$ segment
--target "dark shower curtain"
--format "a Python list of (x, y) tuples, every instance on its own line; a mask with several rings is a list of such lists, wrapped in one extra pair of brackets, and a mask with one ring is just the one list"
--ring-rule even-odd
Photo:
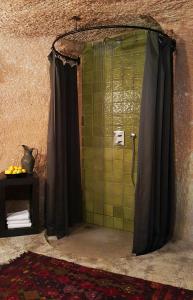
[(173, 40), (154, 32), (148, 32), (142, 96), (140, 126), (139, 133), (138, 156), (138, 174), (136, 190), (134, 235), (133, 252), (137, 255), (141, 255), (155, 250), (161, 248), (171, 238), (174, 220), (174, 165), (173, 129), (172, 114), (173, 56), (173, 52), (175, 45)]
[(82, 218), (81, 195), (81, 182), (80, 159), (79, 129), (78, 114), (77, 78), (77, 63), (74, 61), (68, 61), (63, 57), (52, 51), (49, 56), (50, 64), (51, 90), (50, 112), (48, 134), (48, 154), (47, 191), (46, 214), (46, 226), (48, 235), (54, 235), (60, 238), (69, 233), (69, 228), (75, 224), (81, 222)]

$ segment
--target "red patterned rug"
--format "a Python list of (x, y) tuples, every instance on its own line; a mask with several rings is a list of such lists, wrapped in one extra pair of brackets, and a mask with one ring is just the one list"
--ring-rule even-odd
[(7, 265), (2, 266), (0, 270), (0, 299), (13, 300), (43, 300), (47, 299), (52, 300), (103, 300), (107, 299), (123, 300), (127, 299), (132, 300), (176, 300), (193, 299), (193, 291), (183, 289), (122, 275), (112, 273), (82, 266), (62, 260), (57, 259), (29, 252), (24, 254)]

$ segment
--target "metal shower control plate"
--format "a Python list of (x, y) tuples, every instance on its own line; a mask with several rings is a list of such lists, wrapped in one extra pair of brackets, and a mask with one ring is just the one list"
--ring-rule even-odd
[(119, 145), (124, 146), (125, 142), (125, 135), (123, 130), (118, 130), (114, 131), (114, 145)]

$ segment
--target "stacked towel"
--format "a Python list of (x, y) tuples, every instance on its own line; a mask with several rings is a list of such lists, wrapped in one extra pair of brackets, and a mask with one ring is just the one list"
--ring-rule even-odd
[(8, 228), (18, 228), (27, 227), (31, 227), (32, 224), (30, 219), (30, 215), (28, 210), (25, 210), (21, 211), (13, 213), (9, 213), (7, 216), (7, 224)]
[(20, 211), (12, 213), (8, 213), (7, 217), (7, 221), (13, 221), (24, 220), (29, 219), (29, 211), (27, 210), (22, 210), (24, 211)]

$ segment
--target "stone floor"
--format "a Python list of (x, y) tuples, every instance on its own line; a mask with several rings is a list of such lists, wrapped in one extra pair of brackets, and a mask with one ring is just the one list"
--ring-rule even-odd
[(170, 243), (160, 250), (150, 254), (136, 257), (131, 254), (132, 236), (126, 232), (93, 226), (86, 226), (78, 229), (68, 237), (58, 240), (53, 240), (48, 242), (43, 233), (36, 235), (22, 237), (0, 238), (0, 264), (5, 263), (26, 251), (31, 251), (54, 257), (63, 259), (84, 265), (141, 278), (191, 289), (193, 289), (193, 244), (182, 241), (178, 241)]

